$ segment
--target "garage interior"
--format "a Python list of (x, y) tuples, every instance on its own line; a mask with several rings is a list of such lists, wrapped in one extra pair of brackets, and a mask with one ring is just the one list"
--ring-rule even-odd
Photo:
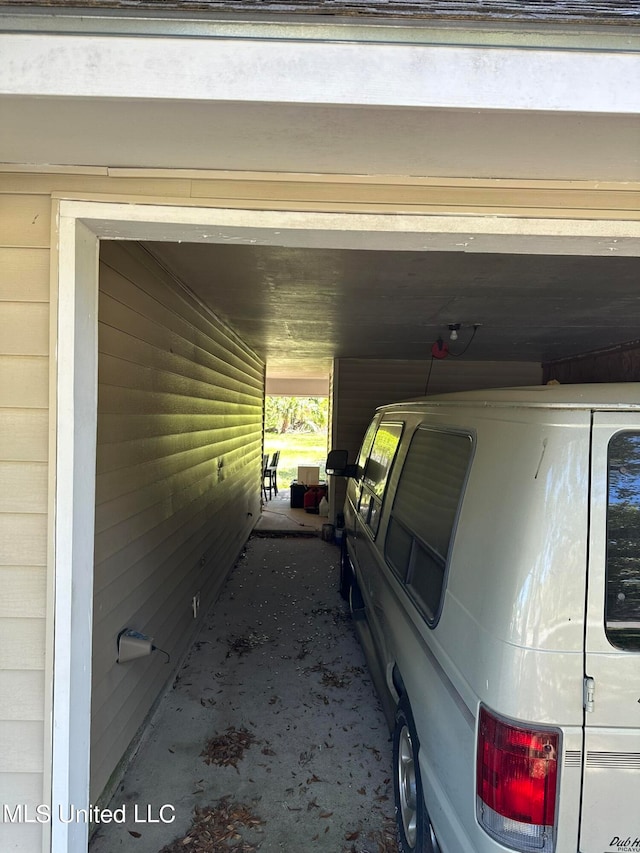
[[(154, 635), (158, 644), (186, 652), (198, 626), (189, 610), (196, 597), (206, 610), (221, 588), (231, 566), (259, 516), (257, 463), (261, 453), (262, 393), (270, 380), (302, 386), (330, 380), (335, 411), (333, 440), (353, 453), (376, 404), (450, 390), (559, 381), (628, 381), (636, 377), (638, 313), (635, 289), (640, 278), (640, 259), (632, 257), (454, 251), (413, 251), (334, 249), (148, 241), (125, 243), (106, 241), (101, 250), (98, 432), (92, 734), (92, 801), (108, 802), (167, 679), (162, 659), (119, 667), (110, 651), (112, 638), (126, 624)], [(200, 335), (213, 338), (221, 333), (229, 349), (214, 378)], [(154, 438), (153, 419), (182, 418), (177, 430), (186, 434)], [(242, 410), (242, 429), (235, 421), (221, 437), (220, 449), (197, 421), (225, 426)], [(148, 471), (169, 464), (172, 469), (162, 480), (160, 505)], [(201, 473), (219, 452), (217, 494)], [(167, 386), (167, 376), (180, 368), (171, 359), (184, 358), (194, 366)], [(154, 442), (170, 442), (167, 459), (154, 459)], [(447, 358), (432, 357), (439, 337), (450, 351)], [(188, 413), (181, 415), (169, 396), (186, 398)], [(170, 336), (157, 338), (154, 325), (169, 324)], [(212, 384), (195, 392), (186, 383), (194, 379)], [(192, 323), (197, 331), (190, 344), (180, 343)], [(161, 364), (151, 350), (169, 347)], [(334, 514), (343, 495), (333, 494)], [(195, 452), (196, 462), (180, 460)], [(194, 435), (195, 449), (184, 436)]]
[[(150, 484), (139, 486), (136, 471), (154, 463), (147, 455), (155, 439), (136, 440), (135, 424), (145, 412), (147, 432), (155, 416), (168, 417), (168, 410), (148, 409), (143, 397), (167, 392), (190, 396), (187, 369), (176, 386), (164, 386), (174, 358), (188, 356), (198, 371), (210, 369), (199, 335), (230, 337), (228, 361), (203, 397), (218, 395), (220, 410), (205, 410), (191, 398), (183, 427), (202, 418), (224, 421), (238, 404), (252, 403), (252, 412), (242, 417), (250, 432), (223, 438), (225, 466), (236, 452), (248, 452), (250, 479), (261, 450), (262, 379), (305, 384), (330, 379), (340, 420), (333, 430), (355, 447), (374, 406), (395, 398), (442, 391), (539, 382), (570, 375), (573, 381), (633, 380), (640, 260), (635, 257), (337, 249), (161, 242), (120, 243), (108, 241), (101, 247), (98, 445), (94, 611), (94, 681), (92, 725), (93, 798), (106, 805), (117, 784), (123, 798), (139, 790), (154, 792), (139, 774), (159, 760), (158, 749), (175, 750), (175, 720), (194, 690), (208, 696), (212, 650), (193, 671), (203, 643), (219, 647), (221, 627), (211, 614), (206, 628), (187, 611), (194, 589), (206, 610), (221, 592), (227, 571), (216, 572), (213, 552), (223, 565), (233, 561), (260, 512), (255, 482), (227, 488), (225, 512), (208, 500), (211, 490), (200, 486), (197, 472), (217, 450), (208, 442), (193, 469), (195, 483), (184, 488), (185, 464), (166, 478), (167, 524), (174, 533), (154, 532)], [(121, 666), (112, 660), (111, 640), (124, 621), (153, 635), (159, 647), (186, 649), (191, 692), (165, 691), (166, 667), (161, 656)], [(225, 706), (196, 713), (194, 728), (183, 729), (179, 752), (191, 749), (195, 761), (211, 727), (250, 719), (236, 688), (225, 691)], [(388, 760), (381, 712), (366, 686), (358, 685), (362, 701), (372, 703), (358, 718), (375, 727), (383, 762)], [(381, 835), (390, 824), (388, 812), (350, 826), (337, 808), (331, 828)], [(265, 794), (260, 815), (268, 815), (261, 841), (267, 851), (276, 840), (277, 809)], [(182, 809), (180, 832), (188, 838), (183, 816), (190, 810), (189, 772), (174, 776)], [(335, 570), (330, 567), (315, 608), (335, 610)], [(175, 834), (172, 827), (144, 827), (144, 842), (153, 852)], [(127, 828), (101, 828), (90, 849), (107, 850)], [(248, 604), (232, 625), (252, 638), (260, 629)], [(243, 584), (235, 574), (222, 596), (228, 615)], [(240, 770), (247, 797), (254, 790), (245, 780), (262, 772), (254, 757)], [(194, 355), (180, 349), (187, 322), (195, 324)], [(295, 572), (285, 587), (273, 585), (273, 595), (300, 596)], [(274, 798), (287, 774), (284, 751), (271, 794)], [(157, 337), (146, 316), (173, 329), (170, 338)], [(140, 346), (161, 347), (171, 342), (162, 364)], [(431, 357), (438, 337), (451, 349), (447, 359)], [(247, 657), (238, 676), (253, 682), (253, 657)], [(304, 845), (309, 824), (291, 823)], [(141, 752), (127, 772), (131, 739)], [(239, 525), (247, 492), (253, 495), (245, 522)], [(144, 574), (145, 553), (161, 565)], [(130, 383), (132, 388), (120, 402), (113, 391)], [(137, 358), (150, 359), (142, 374), (133, 363)], [(171, 445), (171, 454), (184, 455), (186, 444)], [(457, 341), (450, 340), (450, 325), (459, 325)], [(229, 542), (216, 530), (224, 520)], [(130, 354), (125, 334), (137, 343)], [(121, 450), (115, 436), (124, 429)], [(224, 774), (213, 783), (224, 786)]]

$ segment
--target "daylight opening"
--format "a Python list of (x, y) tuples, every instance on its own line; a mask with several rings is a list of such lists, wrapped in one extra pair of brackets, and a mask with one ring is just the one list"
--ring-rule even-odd
[(293, 483), (304, 482), (311, 485), (314, 479), (318, 482), (324, 482), (328, 440), (329, 397), (325, 396), (309, 397), (272, 395), (265, 398), (265, 427), (264, 454), (268, 456), (270, 462), (275, 453), (279, 451), (278, 468), (278, 481), (280, 489), (287, 490)]

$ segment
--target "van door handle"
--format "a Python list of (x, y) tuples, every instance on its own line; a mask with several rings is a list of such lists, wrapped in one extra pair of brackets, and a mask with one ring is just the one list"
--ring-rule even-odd
[(584, 710), (589, 713), (594, 711), (595, 681), (593, 677), (586, 676), (584, 680)]

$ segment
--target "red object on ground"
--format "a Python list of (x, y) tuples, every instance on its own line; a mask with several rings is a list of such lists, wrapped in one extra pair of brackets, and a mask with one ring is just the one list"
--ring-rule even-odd
[(323, 485), (324, 486), (310, 486), (304, 494), (304, 508), (306, 512), (313, 513), (317, 513), (320, 502), (323, 496), (327, 496), (327, 487)]

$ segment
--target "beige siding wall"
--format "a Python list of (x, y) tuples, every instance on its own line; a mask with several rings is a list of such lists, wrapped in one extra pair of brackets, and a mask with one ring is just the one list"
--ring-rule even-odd
[(160, 653), (122, 665), (116, 663), (116, 637), (127, 626), (153, 637), (157, 645), (170, 653), (174, 665), (184, 653), (198, 623), (192, 615), (192, 596), (201, 593), (201, 614), (205, 612), (233, 564), (259, 514), (259, 477), (261, 453), (264, 374), (263, 364), (237, 338), (181, 288), (138, 245), (103, 243), (101, 248), (99, 322), (99, 385), (95, 562), (91, 797), (95, 803), (172, 671)]
[[(364, 433), (377, 406), (423, 396), (428, 382), (428, 395), (481, 388), (541, 384), (543, 370), (539, 364), (524, 362), (471, 362), (463, 360), (419, 361), (365, 359), (338, 359), (334, 367), (332, 394), (332, 413), (333, 433), (331, 443), (332, 448), (349, 449), (349, 462), (355, 462)], [(345, 480), (335, 477), (335, 488), (334, 506), (340, 511), (346, 492)]]
[[(49, 284), (50, 199), (46, 196), (3, 193), (0, 185), (0, 804), (24, 804), (32, 809), (43, 800), (45, 680), (44, 676), (46, 592), (48, 415)], [(0, 823), (0, 851), (38, 851), (40, 843), (41, 826)]]

